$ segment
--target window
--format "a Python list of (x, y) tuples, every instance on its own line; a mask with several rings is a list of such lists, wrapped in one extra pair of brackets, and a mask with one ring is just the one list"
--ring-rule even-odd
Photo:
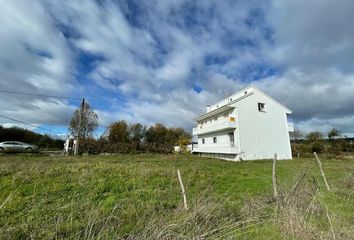
[(229, 139), (231, 143), (234, 143), (234, 132), (229, 132)]
[(265, 109), (265, 103), (258, 103), (258, 111), (263, 112), (267, 111)]
[(234, 146), (234, 132), (230, 132), (229, 135), (229, 139), (231, 147), (232, 146)]
[(213, 143), (217, 143), (217, 137), (213, 137)]
[(247, 91), (245, 91), (244, 93), (246, 96), (247, 92)]
[(202, 144), (205, 144), (205, 139), (203, 137), (202, 142)]

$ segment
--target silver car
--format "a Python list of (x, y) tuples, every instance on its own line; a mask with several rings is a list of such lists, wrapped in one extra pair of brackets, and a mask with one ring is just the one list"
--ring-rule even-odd
[(8, 141), (6, 142), (1, 142), (0, 145), (0, 152), (8, 151), (15, 152), (31, 152), (37, 150), (38, 148), (37, 146), (17, 141)]

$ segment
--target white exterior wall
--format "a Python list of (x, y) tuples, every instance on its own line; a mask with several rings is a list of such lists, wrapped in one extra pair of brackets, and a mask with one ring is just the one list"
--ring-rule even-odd
[[(198, 148), (193, 150), (196, 152), (215, 153), (219, 153), (236, 154), (239, 152), (239, 148), (238, 141), (236, 137), (237, 127), (237, 122), (232, 122), (232, 127), (216, 131), (215, 129), (226, 126), (219, 123), (225, 123), (230, 122), (230, 117), (233, 117), (237, 119), (237, 109), (231, 109), (233, 110), (228, 110), (214, 115), (209, 118), (202, 121), (198, 123), (198, 130), (201, 125), (203, 130), (210, 130), (210, 132), (202, 134), (198, 134)], [(232, 145), (230, 141), (229, 133), (234, 132), (234, 144)], [(217, 138), (217, 142), (215, 143), (212, 141), (215, 136)], [(203, 145), (203, 138), (206, 141)]]
[[(253, 91), (253, 94), (243, 100), (236, 103), (239, 113), (238, 119), (239, 123), (240, 145), (240, 153), (239, 157), (246, 160), (261, 159), (270, 159), (274, 157), (274, 153), (277, 153), (279, 159), (292, 159), (286, 111), (281, 105), (265, 95), (257, 91)], [(265, 112), (260, 112), (258, 109), (258, 102), (265, 103)]]
[[(231, 130), (226, 130), (218, 132), (215, 132), (198, 136), (198, 151), (204, 152), (207, 153), (221, 153), (236, 154), (240, 151), (239, 150), (236, 144), (235, 147), (232, 147), (230, 142), (229, 139), (229, 132), (233, 132), (236, 130), (234, 129), (229, 129)], [(217, 139), (217, 143), (213, 143), (213, 138), (216, 137)], [(202, 139), (205, 139), (205, 144), (202, 143)]]
[[(198, 135), (198, 147), (192, 151), (199, 153), (203, 153), (222, 154), (231, 154), (226, 158), (238, 160), (241, 159), (245, 160), (266, 159), (270, 159), (274, 157), (274, 153), (277, 153), (279, 159), (292, 159), (289, 135), (289, 129), (287, 119), (287, 113), (291, 112), (286, 108), (256, 88), (249, 87), (207, 108), (207, 113), (214, 111), (228, 104), (232, 107), (230, 114), (231, 117), (235, 117), (236, 122), (232, 124), (232, 128), (226, 130), (222, 129), (214, 131), (223, 125), (217, 125), (220, 120), (224, 121), (221, 113), (209, 116), (205, 119), (198, 121), (198, 127), (192, 130)], [(265, 112), (258, 111), (258, 103), (265, 103)], [(233, 131), (234, 133), (234, 145), (231, 147), (230, 139), (228, 134)], [(217, 143), (213, 143), (213, 137), (217, 137)], [(205, 144), (201, 143), (203, 138), (205, 139)]]

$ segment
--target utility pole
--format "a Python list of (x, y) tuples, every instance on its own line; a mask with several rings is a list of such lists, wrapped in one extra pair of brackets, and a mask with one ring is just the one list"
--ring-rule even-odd
[(82, 101), (80, 109), (79, 123), (78, 134), (76, 141), (76, 143), (74, 151), (74, 155), (77, 155), (79, 152), (79, 142), (81, 137), (82, 129), (82, 125), (83, 115), (85, 103), (85, 98), (83, 98)]

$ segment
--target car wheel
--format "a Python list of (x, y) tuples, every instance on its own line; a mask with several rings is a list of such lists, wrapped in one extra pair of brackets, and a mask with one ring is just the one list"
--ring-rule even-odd
[(0, 153), (5, 151), (6, 150), (2, 147), (0, 147)]
[(29, 147), (24, 150), (27, 152), (32, 152), (34, 150), (30, 147)]

